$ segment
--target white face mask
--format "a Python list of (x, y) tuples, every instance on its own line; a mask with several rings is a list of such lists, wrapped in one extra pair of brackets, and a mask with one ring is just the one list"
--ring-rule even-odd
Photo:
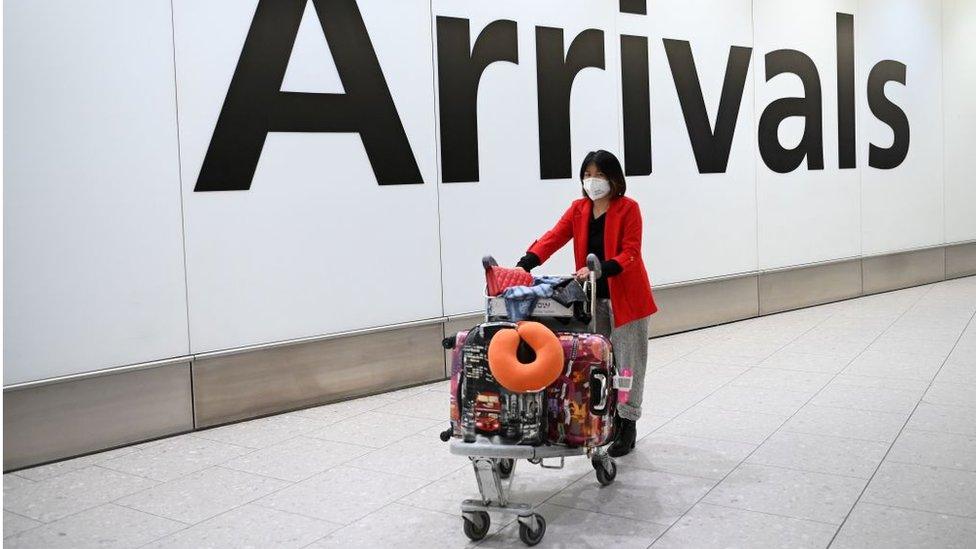
[(583, 180), (583, 185), (585, 193), (593, 200), (598, 200), (608, 195), (611, 189), (609, 182), (606, 179), (590, 177)]

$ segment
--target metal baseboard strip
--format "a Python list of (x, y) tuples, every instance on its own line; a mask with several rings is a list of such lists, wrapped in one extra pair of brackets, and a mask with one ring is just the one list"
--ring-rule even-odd
[(976, 275), (976, 242), (969, 242), (946, 247), (946, 279)]
[(113, 375), (104, 375), (4, 393), (4, 470), (7, 471), (192, 430), (190, 371), (189, 362), (126, 371)]
[[(449, 376), (449, 357), (439, 345), (444, 336), (475, 325), (482, 315), (471, 313), (346, 333), (215, 352), (4, 387), (4, 471), (16, 469), (173, 434), (445, 379)], [(655, 296), (660, 308), (649, 326), (654, 337), (875, 293), (976, 274), (976, 241), (903, 252), (748, 273), (655, 287)]]

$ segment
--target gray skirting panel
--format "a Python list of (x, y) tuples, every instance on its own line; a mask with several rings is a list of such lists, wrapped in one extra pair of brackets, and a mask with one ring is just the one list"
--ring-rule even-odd
[(162, 366), (5, 391), (3, 397), (4, 419), (4, 471), (10, 470), (186, 431), (193, 430), (190, 369), (189, 362)]
[(944, 280), (946, 272), (946, 252), (945, 247), (938, 247), (885, 255), (866, 257), (862, 258), (863, 290), (864, 295), (887, 291)]
[(440, 343), (444, 333), (441, 323), (280, 347), (197, 360), (193, 366), (194, 398), (194, 418), (198, 428), (380, 392), (444, 378), (444, 357)]
[(752, 275), (686, 284), (660, 287), (654, 290), (654, 297), (659, 309), (650, 322), (650, 335), (654, 337), (757, 316), (758, 312), (758, 292), (757, 275)]
[(976, 275), (976, 242), (947, 246), (946, 249), (946, 278), (956, 278), (967, 276)]
[[(103, 372), (96, 377), (82, 377), (4, 388), (4, 471), (10, 470), (195, 429), (446, 379), (449, 373), (449, 357), (439, 345), (444, 337), (477, 324), (481, 318), (474, 314), (443, 320), (307, 341), (188, 357), (189, 362)], [(849, 298), (976, 274), (976, 241), (926, 249), (752, 273), (724, 278), (655, 287), (655, 297), (660, 309), (650, 324), (653, 337)]]
[(759, 280), (759, 314), (763, 315), (856, 297), (862, 294), (862, 280), (861, 259), (847, 260), (796, 268), (761, 272)]

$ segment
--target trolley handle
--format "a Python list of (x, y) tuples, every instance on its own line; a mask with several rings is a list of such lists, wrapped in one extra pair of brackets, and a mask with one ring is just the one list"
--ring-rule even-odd
[(587, 256), (586, 260), (589, 271), (589, 288), (590, 308), (589, 313), (594, 320), (593, 325), (595, 331), (596, 305), (597, 296), (596, 287), (596, 280), (602, 276), (602, 266), (600, 260), (596, 255), (591, 253)]
[[(596, 255), (591, 253), (587, 255), (586, 260), (587, 267), (590, 272), (587, 287), (583, 287), (589, 295), (589, 313), (594, 320), (592, 323), (595, 331), (596, 299), (597, 301), (596, 280), (602, 277), (602, 263)], [(487, 271), (494, 266), (498, 266), (498, 262), (491, 254), (482, 256), (482, 262), (483, 268)], [(485, 298), (489, 297), (486, 283)]]

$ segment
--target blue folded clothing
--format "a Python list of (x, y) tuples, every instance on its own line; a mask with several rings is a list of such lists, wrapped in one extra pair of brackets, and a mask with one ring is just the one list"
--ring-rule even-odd
[(501, 295), (505, 300), (506, 310), (510, 321), (515, 322), (528, 318), (532, 312), (538, 299), (553, 297), (556, 287), (568, 281), (572, 278), (553, 276), (545, 276), (543, 277), (533, 277), (533, 286), (516, 286), (510, 287), (503, 291)]

